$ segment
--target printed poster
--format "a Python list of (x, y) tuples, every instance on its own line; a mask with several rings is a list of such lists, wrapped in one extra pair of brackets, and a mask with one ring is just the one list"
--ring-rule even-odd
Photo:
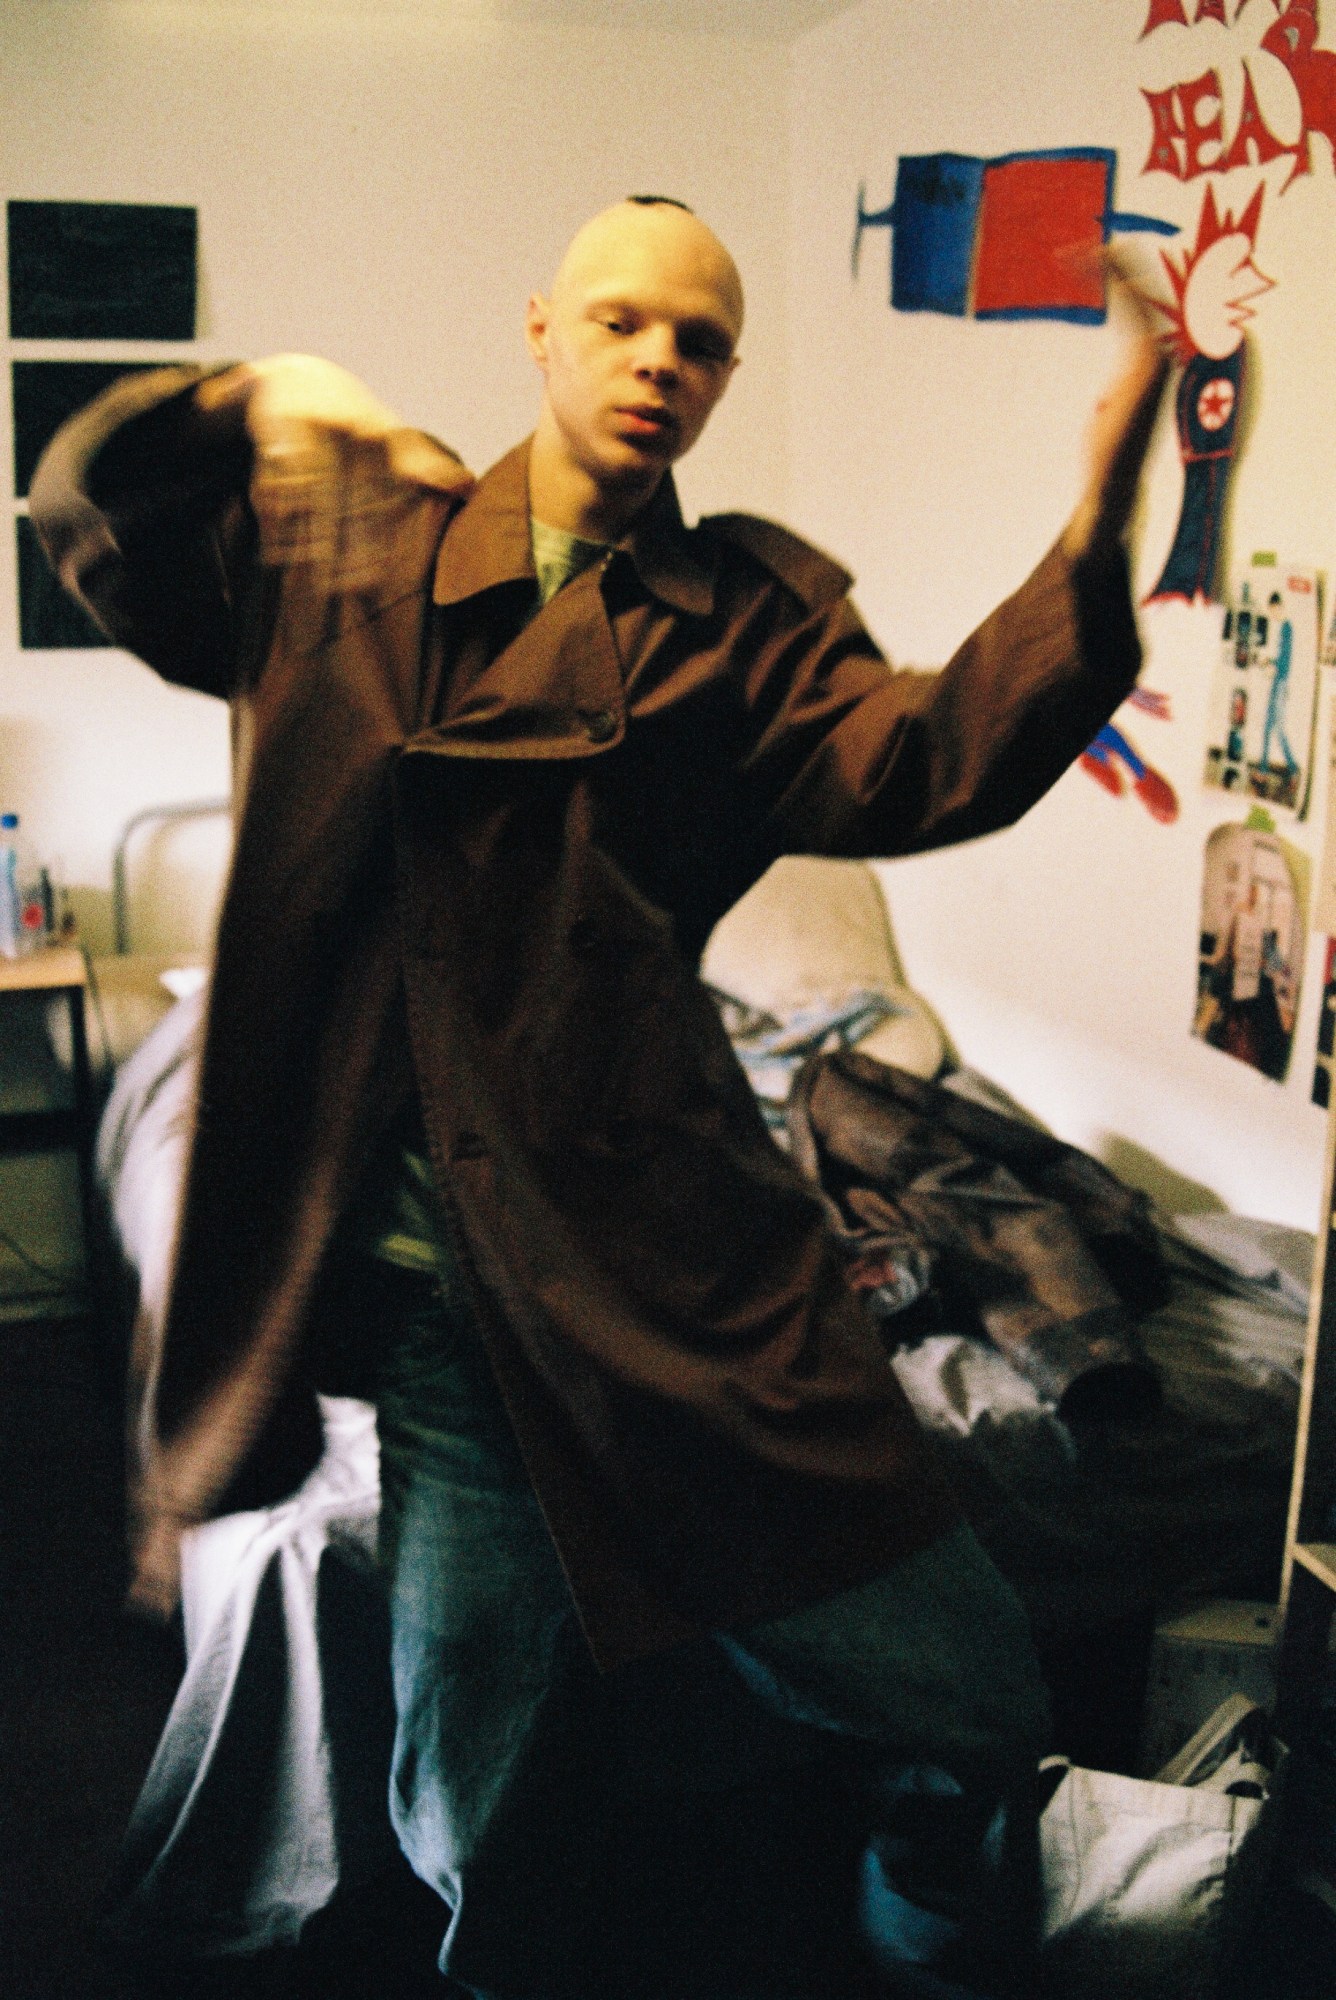
[(1246, 823), (1218, 827), (1207, 840), (1203, 876), (1197, 1001), (1192, 1033), (1210, 1046), (1252, 1066), (1279, 1083), (1289, 1067), (1307, 930), (1305, 858), (1273, 832)]
[(1333, 1057), (1336, 1052), (1336, 939), (1329, 936), (1326, 940), (1323, 993), (1318, 1026), (1315, 1064), (1311, 1096), (1313, 1103), (1325, 1109), (1329, 1106), (1331, 1098), (1331, 1077)]
[(1224, 613), (1220, 654), (1209, 703), (1205, 783), (1298, 816), (1303, 811), (1308, 797), (1319, 642), (1319, 606), (1316, 574), (1307, 568), (1254, 561)]
[(1320, 858), (1313, 921), (1314, 928), (1329, 936), (1336, 936), (1336, 708), (1332, 708), (1329, 726), (1326, 821)]

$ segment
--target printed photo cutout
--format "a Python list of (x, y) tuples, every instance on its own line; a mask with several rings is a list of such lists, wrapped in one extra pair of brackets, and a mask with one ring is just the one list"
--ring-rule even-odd
[(1306, 805), (1311, 761), (1319, 637), (1318, 587), (1315, 572), (1290, 565), (1253, 561), (1223, 617), (1220, 653), (1208, 710), (1208, 731), (1204, 783), (1299, 815)]
[(1331, 1096), (1331, 1077), (1333, 1054), (1336, 1049), (1336, 939), (1326, 939), (1323, 993), (1318, 1025), (1315, 1064), (1311, 1096), (1314, 1103), (1324, 1109), (1329, 1107)]
[(1197, 1001), (1192, 1033), (1207, 1044), (1255, 1068), (1277, 1082), (1284, 1080), (1290, 1058), (1306, 934), (1306, 884), (1302, 857), (1275, 834), (1245, 823), (1217, 828), (1207, 840), (1203, 876)]
[(1328, 767), (1328, 781), (1326, 793), (1326, 821), (1318, 863), (1317, 881), (1313, 905), (1313, 927), (1327, 936), (1336, 936), (1336, 710), (1329, 702), (1325, 724)]

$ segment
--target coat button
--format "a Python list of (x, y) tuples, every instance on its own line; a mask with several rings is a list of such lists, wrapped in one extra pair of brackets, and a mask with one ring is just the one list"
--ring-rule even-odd
[(451, 1158), (456, 1161), (471, 1160), (484, 1157), (487, 1152), (485, 1141), (477, 1132), (465, 1130), (457, 1134), (451, 1149)]
[(611, 741), (617, 733), (618, 724), (616, 715), (610, 710), (605, 708), (587, 712), (583, 718), (586, 731), (590, 741), (597, 744)]

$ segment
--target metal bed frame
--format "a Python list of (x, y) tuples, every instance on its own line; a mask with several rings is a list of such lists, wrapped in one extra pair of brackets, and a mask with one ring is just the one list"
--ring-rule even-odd
[(231, 813), (231, 801), (229, 797), (147, 808), (134, 815), (125, 823), (113, 854), (113, 905), (115, 953), (120, 957), (130, 952), (129, 884), (128, 856), (132, 840), (141, 829), (150, 824), (167, 824)]

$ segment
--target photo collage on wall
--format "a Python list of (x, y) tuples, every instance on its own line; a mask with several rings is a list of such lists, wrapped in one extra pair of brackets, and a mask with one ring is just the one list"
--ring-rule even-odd
[[(1328, 756), (1327, 817), (1319, 858), (1313, 917), (1314, 928), (1326, 936), (1323, 995), (1319, 1017), (1312, 1094), (1313, 1102), (1324, 1107), (1330, 1102), (1333, 1061), (1333, 1041), (1336, 1036), (1336, 727), (1329, 727)], [(1329, 636), (1323, 664), (1336, 664), (1331, 657), (1333, 638)]]
[[(1208, 792), (1251, 802), (1247, 820), (1217, 827), (1207, 840), (1204, 861), (1195, 1036), (1280, 1083), (1288, 1074), (1309, 923), (1309, 857), (1277, 832), (1277, 821), (1299, 821), (1308, 811), (1312, 782), (1321, 632), (1321, 582), (1315, 571), (1258, 554), (1225, 603), (1209, 702), (1203, 780)], [(1321, 922), (1321, 894), (1314, 902), (1313, 922)]]
[(1224, 611), (1220, 653), (1210, 697), (1204, 777), (1206, 784), (1296, 815), (1303, 813), (1309, 787), (1319, 639), (1318, 580), (1312, 571), (1256, 557)]
[(1260, 811), (1248, 822), (1217, 827), (1207, 840), (1200, 925), (1197, 1000), (1192, 1032), (1211, 1047), (1235, 1057), (1276, 1081), (1283, 1081), (1289, 1066), (1307, 931), (1307, 858), (1269, 828), (1269, 816)]

